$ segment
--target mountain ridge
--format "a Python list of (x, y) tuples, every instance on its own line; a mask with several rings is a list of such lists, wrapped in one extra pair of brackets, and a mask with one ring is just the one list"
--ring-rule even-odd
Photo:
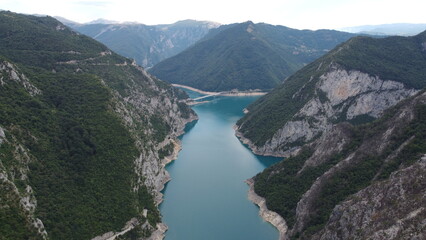
[(377, 118), (383, 110), (423, 88), (426, 84), (426, 73), (424, 69), (426, 65), (426, 53), (424, 49), (425, 33), (410, 37), (392, 37), (377, 39), (362, 36), (353, 38), (338, 46), (327, 54), (297, 72), (271, 92), (248, 107), (249, 113), (236, 123), (239, 127), (238, 134), (246, 142), (259, 154), (289, 154), (305, 143), (317, 138), (334, 124), (342, 121), (363, 122)]
[(293, 29), (282, 26), (275, 26), (261, 23), (257, 24), (248, 21), (243, 23), (224, 25), (212, 31), (194, 45), (182, 52), (157, 64), (149, 71), (161, 79), (174, 83), (182, 84), (208, 91), (217, 91), (237, 89), (242, 90), (257, 89), (268, 90), (274, 87), (295, 71), (325, 53), (337, 44), (355, 35), (329, 30), (310, 31)]
[(116, 52), (134, 60), (143, 67), (148, 68), (168, 57), (173, 56), (197, 41), (206, 34), (211, 29), (216, 28), (219, 24), (206, 21), (184, 20), (171, 24), (147, 25), (139, 23), (122, 23), (104, 24), (100, 23), (92, 24), (69, 24), (70, 27), (79, 32), (87, 35), (103, 43)]
[(194, 112), (180, 100), (188, 98), (185, 93), (149, 75), (129, 59), (119, 56), (103, 45), (88, 37), (77, 33), (51, 17), (38, 17), (1, 11), (0, 16), (0, 209), (0, 235), (10, 239), (89, 239), (105, 233), (114, 234), (130, 223), (131, 229), (130, 234), (144, 239), (164, 228), (158, 208), (163, 184), (170, 178), (164, 168), (167, 157), (174, 155), (174, 147), (178, 135), (182, 134), (185, 124), (195, 118)]

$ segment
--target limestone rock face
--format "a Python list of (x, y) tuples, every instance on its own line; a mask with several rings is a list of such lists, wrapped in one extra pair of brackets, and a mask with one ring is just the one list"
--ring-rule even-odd
[(16, 66), (15, 66), (11, 63), (6, 61), (2, 61), (1, 63), (0, 61), (0, 87), (6, 84), (10, 81), (13, 81), (23, 86), (28, 93), (32, 96), (36, 95), (41, 94), (41, 90), (34, 86), (24, 74), (20, 73)]
[[(255, 153), (263, 155), (282, 156), (286, 157), (296, 153), (302, 145), (313, 141), (332, 129), (338, 123), (344, 121), (355, 121), (357, 117), (365, 117), (376, 118), (380, 117), (384, 110), (395, 105), (402, 100), (417, 93), (418, 90), (406, 87), (400, 82), (389, 80), (383, 80), (376, 76), (372, 76), (368, 74), (358, 71), (348, 71), (338, 66), (334, 66), (329, 67), (329, 71), (320, 76), (315, 88), (315, 93), (311, 99), (288, 121), (262, 146), (257, 146), (253, 144), (241, 134), (237, 134)], [(293, 98), (297, 97), (298, 92), (294, 94)]]
[(3, 128), (1, 126), (0, 129), (0, 146), (1, 144), (5, 139), (5, 133)]
[[(363, 141), (361, 145), (354, 151), (349, 153), (346, 157), (336, 164), (315, 180), (309, 190), (304, 193), (297, 205), (296, 214), (296, 222), (291, 232), (294, 234), (302, 230), (310, 220), (310, 216), (317, 198), (320, 194), (324, 187), (331, 178), (337, 174), (361, 163), (365, 160), (365, 155), (374, 156), (380, 156), (391, 143), (392, 136), (398, 135), (406, 126), (410, 122), (415, 118), (415, 105), (426, 105), (426, 93), (422, 93), (396, 112), (392, 119), (383, 124), (382, 129)], [(333, 154), (339, 153), (342, 151), (344, 143), (350, 141), (350, 137), (346, 130), (346, 122), (337, 126), (331, 131), (324, 135), (324, 138), (319, 139), (310, 145), (315, 151), (313, 155), (305, 161), (304, 166), (301, 171), (308, 166), (318, 166)], [(395, 149), (392, 154), (388, 155), (388, 159), (384, 161), (389, 161), (399, 153), (412, 138), (410, 138), (405, 142), (399, 145), (401, 146)], [(360, 208), (359, 211), (366, 211)]]
[[(365, 37), (353, 38), (331, 51), (327, 55), (308, 65), (287, 79), (278, 87), (248, 107), (249, 112), (237, 122), (236, 135), (257, 154), (290, 157), (264, 170), (254, 177), (256, 194), (265, 198), (268, 208), (280, 214), (288, 224), (284, 239), (424, 239), (426, 230), (425, 211), (425, 132), (425, 116), (426, 96), (425, 89), (424, 32), (413, 38), (372, 39)], [(394, 52), (407, 53), (406, 58), (394, 58)]]
[[(140, 151), (140, 155), (135, 160), (135, 172), (139, 177), (138, 184), (145, 184), (153, 193), (158, 205), (162, 200), (162, 195), (160, 191), (163, 189), (165, 183), (170, 180), (169, 174), (165, 171), (165, 167), (167, 160), (166, 158), (160, 159), (158, 152), (161, 149), (170, 144), (174, 145), (178, 136), (184, 133), (184, 128), (187, 123), (198, 118), (192, 110), (187, 116), (184, 116), (179, 105), (179, 100), (170, 97), (170, 92), (164, 89), (159, 88), (152, 77), (143, 69), (136, 66), (136, 67), (150, 83), (151, 91), (161, 92), (158, 96), (146, 95), (147, 89), (135, 83), (128, 88), (131, 89), (130, 95), (123, 98), (119, 93), (115, 93), (116, 100), (114, 110), (122, 119), (124, 124), (128, 127)], [(146, 122), (148, 116), (156, 115), (170, 126), (170, 130), (162, 142), (156, 142), (152, 139), (147, 141), (140, 136), (138, 126), (142, 122)], [(154, 135), (151, 128), (145, 128), (143, 133)], [(135, 186), (136, 190), (139, 187)], [(154, 124), (150, 122), (147, 124)]]
[(312, 239), (347, 239), (351, 238), (362, 239), (424, 239), (426, 236), (426, 195), (423, 193), (426, 188), (426, 155), (417, 162), (411, 166), (393, 173), (389, 179), (370, 186), (354, 195), (349, 199), (336, 206), (333, 211), (328, 222), (323, 230), (314, 236)]
[(413, 89), (405, 88), (403, 83), (390, 80), (381, 80), (380, 78), (358, 71), (349, 71), (337, 68), (336, 68), (320, 77), (320, 81), (317, 87), (327, 94), (326, 95), (332, 107), (337, 110), (337, 113), (341, 113), (345, 110), (337, 105), (342, 104), (347, 108), (346, 119), (349, 120), (360, 115), (366, 114), (376, 118), (386, 109), (394, 105), (401, 100), (416, 93), (417, 91)]
[[(311, 153), (300, 159), (300, 167), (294, 167), (296, 158), (286, 159), (253, 178), (255, 182), (260, 181), (255, 190), (266, 199), (266, 206), (277, 210), (289, 225), (285, 229), (284, 239), (389, 239), (424, 239), (426, 230), (426, 191), (426, 153), (422, 144), (424, 140), (424, 111), (426, 104), (426, 93), (423, 89), (421, 92), (405, 100), (390, 110), (379, 120), (368, 125), (354, 126), (347, 122), (342, 122), (334, 125), (320, 137), (310, 143), (304, 145), (304, 153), (307, 148)], [(287, 199), (280, 199), (280, 189), (296, 192), (295, 188), (303, 189), (293, 205), (278, 203)], [(303, 179), (295, 187), (291, 181), (284, 178), (295, 175), (291, 180)], [(285, 208), (288, 212), (279, 212)], [(317, 220), (320, 213), (322, 220)], [(285, 170), (294, 168), (290, 172)]]
[[(15, 148), (13, 152), (14, 161), (6, 165), (0, 160), (0, 191), (7, 194), (1, 196), (1, 200), (0, 207), (5, 208), (13, 208), (17, 209), (19, 213), (25, 216), (27, 223), (22, 223), (23, 226), (29, 231), (35, 232), (40, 239), (47, 239), (47, 233), (41, 220), (35, 217), (35, 213), (37, 205), (37, 201), (32, 188), (28, 183), (28, 175), (29, 169), (28, 164), (35, 160), (28, 149), (17, 141), (17, 139), (13, 136), (7, 138), (4, 129), (0, 126), (0, 144), (5, 143), (11, 144)], [(16, 182), (21, 182), (22, 186), (18, 189)]]

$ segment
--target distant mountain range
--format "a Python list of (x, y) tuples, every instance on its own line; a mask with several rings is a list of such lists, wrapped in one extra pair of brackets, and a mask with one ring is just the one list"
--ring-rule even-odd
[(371, 25), (356, 26), (343, 28), (340, 30), (354, 33), (361, 33), (373, 35), (393, 35), (410, 36), (418, 34), (426, 30), (426, 23), (421, 24), (401, 23), (395, 23), (391, 24)]
[(175, 56), (162, 61), (153, 67), (150, 72), (159, 78), (172, 83), (177, 83), (209, 91), (218, 91), (236, 89), (240, 90), (257, 89), (271, 89), (297, 70), (326, 53), (340, 43), (356, 35), (332, 30), (320, 30), (316, 31), (291, 29), (283, 26), (276, 26), (262, 23), (256, 24), (250, 21), (238, 24), (225, 25), (213, 30), (201, 40), (189, 48)]
[(58, 16), (53, 17), (65, 25), (71, 27), (78, 25), (82, 25), (82, 24), (68, 19)]
[[(106, 19), (101, 18), (85, 23), (79, 23), (65, 18), (60, 16), (55, 16), (54, 18), (58, 19), (57, 20), (70, 27), (86, 25), (95, 24), (120, 24), (120, 22)], [(42, 14), (41, 16), (43, 16)]]
[(182, 51), (206, 35), (210, 29), (218, 27), (218, 23), (203, 21), (186, 20), (177, 22), (173, 24), (151, 25), (153, 26), (136, 23), (115, 23), (112, 21), (101, 19), (85, 24), (81, 24), (59, 17), (55, 17), (59, 20), (76, 31), (91, 37), (101, 42), (116, 52), (126, 57), (134, 59), (137, 63), (145, 68), (149, 68), (164, 59), (172, 56)]
[(118, 24), (121, 22), (106, 19), (100, 18), (101, 19), (96, 19), (92, 21), (86, 23), (83, 25), (96, 24)]

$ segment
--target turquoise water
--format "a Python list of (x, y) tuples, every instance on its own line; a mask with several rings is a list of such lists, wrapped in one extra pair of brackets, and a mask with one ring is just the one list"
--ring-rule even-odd
[[(199, 117), (198, 122), (184, 134), (181, 140), (183, 149), (179, 154), (178, 159), (166, 167), (173, 179), (166, 186), (164, 192), (164, 202), (159, 206), (165, 223), (169, 226), (165, 240), (274, 240), (278, 239), (278, 231), (271, 225), (263, 221), (258, 214), (258, 207), (249, 201), (247, 197), (248, 186), (243, 181), (255, 175), (266, 167), (278, 161), (278, 158), (254, 156), (235, 136), (232, 127), (243, 114), (242, 109), (258, 97), (217, 97), (212, 102), (199, 105), (193, 107)], [(196, 93), (190, 96), (195, 97)]]

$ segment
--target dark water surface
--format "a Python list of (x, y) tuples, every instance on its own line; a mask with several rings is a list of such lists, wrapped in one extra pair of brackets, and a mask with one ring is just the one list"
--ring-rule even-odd
[[(249, 201), (247, 197), (248, 186), (243, 181), (255, 175), (266, 167), (278, 161), (278, 158), (255, 156), (235, 137), (232, 127), (243, 114), (242, 110), (258, 97), (217, 97), (213, 101), (193, 107), (199, 117), (198, 121), (182, 138), (183, 149), (179, 154), (178, 159), (166, 167), (172, 178), (164, 190), (164, 202), (159, 206), (165, 222), (170, 229), (166, 232), (166, 240), (278, 240), (278, 231), (271, 225), (263, 221), (258, 214), (258, 207)], [(192, 92), (191, 97), (197, 97)]]

